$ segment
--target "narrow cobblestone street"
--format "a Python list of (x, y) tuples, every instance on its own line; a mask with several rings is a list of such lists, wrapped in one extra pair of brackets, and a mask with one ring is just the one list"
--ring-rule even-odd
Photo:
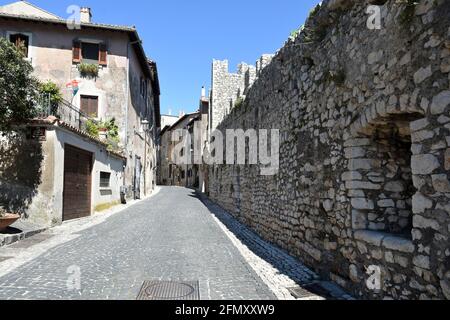
[[(143, 282), (149, 280), (200, 281), (200, 299), (292, 299), (286, 288), (318, 279), (313, 273), (280, 250), (265, 244), (255, 235), (212, 204), (204, 203), (189, 189), (164, 187), (155, 195), (108, 217), (92, 226), (85, 226), (90, 220), (81, 219), (67, 224), (19, 243), (0, 249), (0, 299), (136, 299)], [(68, 290), (67, 281), (74, 267), (81, 271), (81, 290)], [(277, 261), (283, 260), (283, 266), (277, 266)]]

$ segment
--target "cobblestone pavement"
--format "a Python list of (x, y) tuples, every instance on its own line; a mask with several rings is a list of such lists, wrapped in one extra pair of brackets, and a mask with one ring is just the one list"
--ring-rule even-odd
[[(200, 281), (200, 299), (292, 299), (286, 288), (318, 280), (316, 275), (279, 249), (266, 243), (218, 207), (205, 199), (200, 200), (190, 189), (163, 187), (156, 195), (116, 213), (112, 212), (68, 223), (25, 241), (0, 249), (0, 299), (136, 299), (144, 280)], [(80, 290), (67, 287), (77, 283), (69, 280), (79, 271), (81, 276)], [(307, 299), (321, 298), (313, 295)]]

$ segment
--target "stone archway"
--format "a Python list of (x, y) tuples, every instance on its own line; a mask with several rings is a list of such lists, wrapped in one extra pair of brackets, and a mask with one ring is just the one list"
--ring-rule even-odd
[(354, 230), (364, 230), (381, 232), (408, 239), (412, 239), (413, 219), (413, 197), (417, 191), (414, 185), (411, 166), (412, 152), (411, 124), (424, 118), (422, 110), (395, 110), (380, 112), (374, 107), (364, 114), (351, 127), (351, 133), (345, 143), (345, 155), (348, 160), (348, 171), (342, 176), (351, 199), (352, 225)]

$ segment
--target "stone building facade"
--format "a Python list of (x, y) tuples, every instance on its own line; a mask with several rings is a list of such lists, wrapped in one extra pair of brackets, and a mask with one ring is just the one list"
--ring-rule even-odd
[[(75, 190), (68, 196), (63, 184), (64, 176), (72, 170), (88, 171), (89, 185), (83, 186), (87, 198), (83, 216), (90, 215), (101, 205), (111, 205), (120, 203), (121, 197), (120, 193), (124, 192), (126, 198), (140, 198), (151, 194), (156, 184), (157, 145), (156, 134), (160, 126), (159, 103), (160, 90), (156, 63), (147, 58), (137, 31), (134, 27), (128, 27), (93, 23), (91, 9), (81, 8), (80, 15), (81, 19), (78, 27), (69, 27), (66, 20), (24, 1), (20, 1), (0, 7), (0, 37), (5, 37), (15, 44), (21, 43), (21, 49), (33, 67), (35, 77), (44, 82), (49, 80), (56, 84), (62, 93), (63, 100), (57, 108), (59, 120), (55, 122), (46, 123), (39, 128), (43, 132), (40, 150), (44, 152), (40, 163), (41, 169), (36, 168), (36, 180), (31, 185), (27, 177), (8, 182), (8, 174), (0, 169), (0, 181), (3, 188), (25, 191), (14, 196), (23, 200), (20, 211), (29, 221), (49, 225), (61, 222), (71, 215), (65, 214), (61, 204), (64, 198), (77, 202), (76, 194), (82, 193)], [(95, 121), (115, 119), (119, 129), (120, 141), (114, 153), (109, 153), (108, 146), (85, 134), (81, 124), (89, 118)], [(75, 146), (78, 151), (75, 156), (84, 159), (85, 168), (66, 168), (64, 155)], [(98, 75), (87, 75), (82, 72), (81, 65), (95, 66), (98, 70)], [(2, 197), (0, 202), (11, 203), (11, 198)], [(23, 144), (39, 145), (31, 140)], [(5, 164), (11, 159), (2, 158)], [(105, 187), (108, 179), (110, 185)], [(53, 162), (57, 158), (60, 162)]]
[[(120, 147), (125, 150), (127, 163), (124, 183), (128, 190), (128, 196), (139, 198), (151, 192), (156, 182), (156, 135), (160, 120), (159, 111), (159, 84), (156, 63), (148, 60), (136, 29), (131, 27), (93, 23), (91, 9), (81, 8), (80, 29), (68, 27), (66, 19), (56, 16), (25, 1), (19, 1), (0, 7), (0, 36), (10, 38), (21, 37), (27, 48), (27, 58), (33, 66), (36, 77), (43, 81), (50, 80), (58, 85), (66, 101), (98, 120), (106, 120), (115, 118), (120, 130)], [(79, 64), (93, 64), (98, 66), (99, 70), (98, 76), (84, 76), (79, 69)], [(148, 128), (144, 128), (143, 121), (148, 121)]]
[[(335, 281), (357, 297), (376, 299), (450, 299), (450, 29), (450, 3), (445, 0), (399, 3), (395, 1), (325, 1), (313, 11), (300, 33), (286, 42), (246, 91), (245, 98), (226, 115), (229, 101), (238, 96), (238, 79), (223, 77), (227, 65), (214, 62), (211, 112), (218, 129), (279, 129), (281, 145), (279, 174), (272, 176), (261, 176), (258, 166), (239, 166), (217, 165), (209, 169), (209, 196), (266, 239), (285, 249), (324, 276)], [(381, 26), (370, 29), (368, 7), (374, 4), (379, 8)]]
[(160, 167), (160, 175), (159, 179), (161, 185), (186, 187), (190, 187), (190, 183), (193, 179), (194, 168), (185, 161), (181, 165), (175, 157), (184, 158), (188, 157), (191, 158), (191, 153), (190, 153), (192, 146), (185, 146), (179, 150), (179, 154), (176, 155), (174, 150), (177, 145), (184, 140), (174, 141), (174, 131), (178, 130), (182, 130), (185, 132), (190, 132), (193, 128), (193, 124), (199, 119), (200, 113), (196, 112), (197, 113), (186, 114), (183, 116), (175, 123), (171, 126), (163, 129), (160, 135), (161, 146), (160, 149), (160, 162), (158, 166)]
[(214, 131), (218, 126), (230, 112), (234, 107), (237, 101), (245, 98), (246, 90), (252, 85), (256, 78), (265, 66), (269, 63), (273, 56), (269, 54), (265, 54), (256, 62), (256, 67), (245, 63), (238, 64), (237, 73), (229, 73), (229, 60), (218, 61), (220, 60), (214, 60), (212, 66), (212, 79), (210, 97), (210, 104), (215, 106), (210, 109), (209, 118), (209, 127)]

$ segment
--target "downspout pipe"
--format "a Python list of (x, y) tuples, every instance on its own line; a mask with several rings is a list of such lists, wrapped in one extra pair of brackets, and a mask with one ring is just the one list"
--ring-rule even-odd
[[(141, 43), (141, 39), (136, 41), (129, 41), (127, 44), (127, 60), (126, 81), (126, 93), (127, 91), (125, 110), (125, 147), (126, 151), (127, 161), (128, 163), (128, 144), (129, 140), (128, 123), (129, 102), (131, 98), (130, 95), (130, 50), (132, 45), (136, 44)], [(126, 185), (126, 173), (124, 173), (123, 184), (125, 187)]]

